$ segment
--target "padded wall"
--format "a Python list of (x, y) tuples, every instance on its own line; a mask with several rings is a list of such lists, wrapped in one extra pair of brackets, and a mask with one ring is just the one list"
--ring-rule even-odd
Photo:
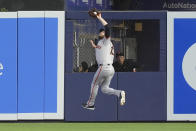
[[(18, 70), (18, 113), (18, 117), (19, 119), (23, 119), (31, 117), (35, 117), (35, 119), (43, 119), (44, 91), (44, 12), (33, 12), (32, 15), (29, 13), (23, 12), (19, 12), (18, 15), (19, 18), (18, 21), (18, 65), (19, 63)], [(38, 113), (37, 116), (29, 114), (30, 113)], [(31, 16), (34, 15), (34, 18)]]
[(0, 16), (0, 65), (0, 120), (16, 120), (17, 118), (17, 69), (17, 13), (2, 13), (1, 11)]
[(167, 120), (178, 121), (196, 121), (196, 105), (195, 101), (196, 97), (196, 80), (195, 82), (196, 74), (196, 63), (195, 59), (196, 55), (196, 39), (195, 35), (196, 31), (196, 12), (168, 12), (168, 29), (167, 58), (167, 95)]
[(0, 46), (0, 80), (1, 92), (2, 94), (0, 95), (1, 99), (0, 120), (27, 120), (60, 119), (64, 118), (64, 11), (18, 11), (20, 12), (8, 13), (0, 13), (0, 26), (2, 31), (0, 35), (1, 39)]
[(118, 120), (123, 121), (164, 121), (167, 119), (166, 116), (166, 98), (167, 94), (166, 89), (166, 73), (164, 72), (147, 72), (149, 73), (143, 72), (138, 72), (134, 73), (118, 73), (118, 88), (126, 91), (127, 97), (126, 95), (127, 101), (124, 107), (118, 106)]
[[(100, 88), (96, 99), (95, 108), (97, 108), (93, 111), (88, 110), (84, 109), (81, 107), (82, 103), (86, 103), (88, 99), (90, 94), (91, 84), (93, 77), (94, 73), (76, 73), (72, 74), (68, 73), (66, 75), (66, 79), (65, 102), (65, 120), (68, 121), (117, 121), (117, 99), (115, 96), (111, 96), (103, 94)], [(117, 89), (117, 75), (115, 75), (111, 83), (111, 87)]]

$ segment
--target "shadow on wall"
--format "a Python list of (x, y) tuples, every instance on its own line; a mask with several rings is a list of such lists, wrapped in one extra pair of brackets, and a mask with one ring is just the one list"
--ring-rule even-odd
[(0, 0), (0, 10), (3, 11), (17, 11), (22, 10), (27, 11), (34, 10), (38, 11), (36, 10), (64, 10), (64, 0)]

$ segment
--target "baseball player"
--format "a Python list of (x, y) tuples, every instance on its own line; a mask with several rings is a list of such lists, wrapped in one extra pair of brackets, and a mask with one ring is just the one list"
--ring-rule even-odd
[(108, 87), (110, 86), (110, 83), (113, 77), (115, 72), (112, 63), (113, 65), (114, 53), (114, 47), (110, 39), (110, 29), (107, 22), (102, 18), (101, 13), (100, 13), (96, 15), (96, 18), (101, 22), (105, 29), (100, 30), (99, 36), (99, 40), (97, 45), (96, 46), (92, 40), (90, 42), (93, 48), (95, 48), (96, 60), (99, 66), (94, 76), (91, 86), (91, 91), (89, 99), (86, 104), (82, 104), (82, 107), (86, 109), (93, 110), (95, 109), (95, 102), (96, 96), (98, 92), (98, 88), (101, 87), (101, 91), (106, 94), (112, 95), (116, 95), (120, 100), (120, 104), (122, 107), (125, 103), (125, 91), (120, 90), (116, 90), (112, 88)]

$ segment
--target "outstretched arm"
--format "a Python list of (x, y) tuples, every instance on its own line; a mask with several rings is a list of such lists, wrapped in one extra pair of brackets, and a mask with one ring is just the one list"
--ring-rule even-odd
[(96, 48), (97, 47), (93, 41), (94, 40), (90, 40), (90, 42), (93, 48)]
[(107, 22), (102, 18), (101, 14), (100, 12), (97, 16), (97, 18), (102, 24), (105, 28), (105, 37), (108, 38), (110, 37), (110, 29)]
[(93, 48), (99, 48), (100, 50), (100, 46), (96, 45), (95, 44), (91, 39), (90, 42)]
[(99, 20), (102, 24), (104, 26), (108, 24), (102, 17), (100, 12), (99, 14), (97, 14), (98, 21)]

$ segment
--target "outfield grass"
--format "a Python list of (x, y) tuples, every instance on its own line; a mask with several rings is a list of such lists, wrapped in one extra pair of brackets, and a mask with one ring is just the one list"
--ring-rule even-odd
[(196, 123), (0, 123), (0, 131), (196, 131)]

